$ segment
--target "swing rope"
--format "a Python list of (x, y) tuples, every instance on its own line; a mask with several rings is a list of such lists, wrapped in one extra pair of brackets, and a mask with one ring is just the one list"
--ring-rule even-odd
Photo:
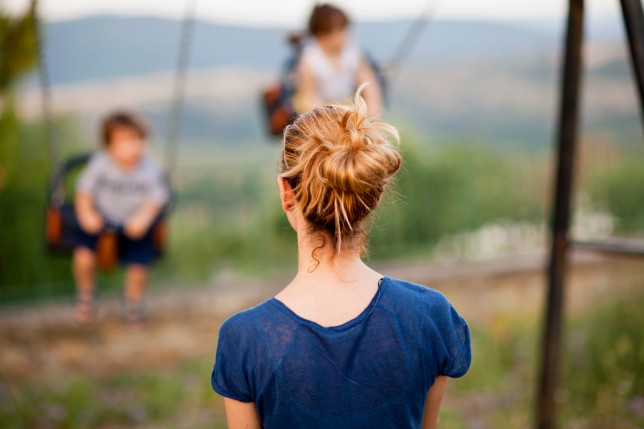
[(428, 25), (434, 18), (441, 0), (427, 0), (423, 8), (418, 16), (394, 51), (394, 53), (387, 65), (387, 68), (390, 72), (391, 79), (393, 80), (397, 77), (400, 67), (409, 56), (413, 48)]
[[(165, 158), (168, 178), (173, 177), (177, 155), (178, 142), (181, 129), (183, 104), (185, 95), (186, 77), (195, 18), (196, 0), (186, 0), (186, 7), (181, 29), (179, 52), (177, 60), (174, 83), (174, 88)], [(51, 172), (52, 179), (56, 177), (60, 163), (60, 156), (53, 115), (51, 89), (45, 45), (43, 23), (38, 14), (38, 0), (31, 0), (31, 10), (38, 61), (38, 71), (41, 100), (42, 116), (44, 124), (49, 163), (52, 167)], [(54, 199), (58, 198), (54, 194)]]
[(167, 177), (170, 178), (174, 177), (174, 173), (176, 166), (178, 143), (180, 137), (182, 121), (182, 114), (185, 96), (187, 77), (187, 68), (190, 56), (190, 48), (192, 44), (192, 37), (194, 32), (196, 0), (186, 0), (186, 6), (182, 22), (179, 45), (179, 51), (177, 59), (174, 83), (174, 92), (173, 99), (169, 121), (168, 136), (166, 147), (165, 161)]
[(59, 164), (60, 159), (58, 149), (52, 110), (52, 101), (50, 83), (50, 79), (48, 71), (48, 64), (44, 45), (43, 24), (40, 19), (38, 12), (38, 0), (32, 0), (30, 11), (32, 17), (34, 37), (37, 51), (38, 67), (38, 73), (41, 97), (42, 116), (45, 130), (45, 137), (51, 169), (51, 178), (55, 177), (56, 173), (56, 168)]

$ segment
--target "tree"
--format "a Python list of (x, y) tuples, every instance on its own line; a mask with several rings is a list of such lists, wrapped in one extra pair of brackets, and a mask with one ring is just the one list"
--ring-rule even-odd
[(52, 281), (69, 281), (69, 261), (49, 258), (45, 251), (43, 235), (45, 191), (50, 166), (46, 154), (42, 121), (23, 123), (16, 113), (14, 92), (17, 82), (34, 68), (38, 59), (38, 32), (36, 10), (37, 1), (32, 0), (29, 9), (21, 15), (10, 15), (0, 7), (0, 296), (0, 300), (48, 295), (48, 288)]
[(7, 107), (5, 98), (11, 90), (17, 80), (32, 69), (37, 60), (38, 52), (36, 18), (36, 0), (32, 0), (29, 8), (22, 16), (12, 16), (0, 7), (0, 93), (3, 98), (3, 112)]

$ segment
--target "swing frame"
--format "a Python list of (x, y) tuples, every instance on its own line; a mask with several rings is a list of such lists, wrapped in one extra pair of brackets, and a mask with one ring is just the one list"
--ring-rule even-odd
[[(547, 292), (541, 343), (542, 352), (537, 384), (535, 416), (535, 429), (555, 429), (557, 425), (555, 396), (559, 374), (564, 314), (565, 285), (569, 251), (572, 246), (613, 254), (644, 256), (644, 243), (640, 240), (609, 240), (590, 242), (579, 242), (570, 237), (570, 218), (578, 134), (579, 104), (581, 83), (584, 12), (584, 0), (568, 0), (568, 11), (561, 79), (556, 151), (556, 178), (553, 192), (551, 222), (551, 245), (547, 270)], [(640, 106), (641, 123), (644, 128), (644, 15), (641, 0), (619, 0), (630, 53), (630, 58)]]

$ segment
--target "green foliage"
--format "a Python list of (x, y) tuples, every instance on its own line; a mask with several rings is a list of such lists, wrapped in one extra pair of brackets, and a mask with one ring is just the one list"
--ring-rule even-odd
[[(501, 219), (539, 222), (545, 201), (539, 196), (542, 184), (526, 174), (526, 165), (534, 161), (534, 156), (520, 155), (506, 156), (497, 150), (459, 142), (445, 144), (430, 150), (414, 144), (412, 139), (404, 139), (404, 167), (371, 221), (370, 236), (370, 255), (377, 259), (390, 258), (428, 249), (445, 235), (475, 229), (489, 222)], [(180, 278), (208, 275), (214, 263), (253, 273), (294, 265), (296, 250), (294, 235), (279, 205), (273, 164), (263, 160), (245, 164), (220, 164), (214, 159), (211, 173), (180, 191), (179, 203), (173, 217), (169, 257), (162, 268), (163, 276), (174, 275)]]
[[(66, 290), (71, 291), (70, 267), (68, 258), (51, 257), (46, 251), (44, 239), (44, 217), (46, 205), (46, 191), (50, 173), (52, 167), (48, 158), (42, 123), (20, 123), (11, 109), (7, 109), (0, 120), (0, 228), (2, 235), (0, 242), (0, 296), (3, 301), (26, 297), (33, 298), (56, 295)], [(69, 125), (63, 121), (57, 121), (56, 126), (60, 137), (69, 137)], [(74, 142), (68, 142), (67, 147), (74, 147)]]
[(171, 275), (181, 279), (199, 280), (212, 273), (216, 267), (229, 266), (241, 271), (253, 272), (283, 267), (295, 260), (294, 235), (290, 228), (284, 228), (285, 219), (281, 212), (274, 179), (274, 168), (263, 160), (248, 164), (230, 163), (213, 159), (213, 174), (200, 176), (197, 181), (184, 189), (180, 190), (177, 207), (171, 218), (170, 245), (168, 256), (160, 267), (161, 276)]
[[(640, 427), (644, 422), (644, 338), (642, 334), (644, 323), (644, 293), (640, 283), (640, 289), (635, 296), (610, 300), (589, 317), (573, 322), (570, 330), (565, 372), (564, 395), (567, 414), (568, 418), (576, 424), (588, 427), (613, 427), (617, 428)], [(583, 410), (593, 410), (592, 416), (583, 412)]]
[(615, 216), (617, 221), (617, 228), (622, 232), (644, 232), (644, 167), (644, 150), (632, 150), (632, 154), (610, 168), (600, 170), (590, 178), (588, 187), (592, 198), (599, 205)]
[(16, 114), (11, 90), (18, 80), (32, 68), (36, 61), (37, 53), (35, 10), (36, 2), (32, 2), (29, 10), (21, 16), (10, 16), (0, 9), (0, 93), (2, 100), (0, 107), (0, 229), (2, 236), (0, 243), (0, 297), (9, 298), (25, 295), (23, 286), (33, 291), (36, 287), (55, 288), (57, 282), (65, 283), (69, 270), (68, 263), (50, 260), (44, 251), (43, 232), (44, 195), (46, 180), (51, 167), (45, 157), (46, 149), (40, 124), (25, 124), (20, 122)]
[(34, 11), (36, 3), (32, 2), (29, 10), (21, 16), (16, 17), (8, 15), (0, 8), (0, 58), (0, 94), (3, 94), (12, 87), (16, 80), (31, 69), (35, 63), (37, 58), (37, 47), (35, 29)]
[[(489, 222), (502, 220), (536, 222), (541, 219), (545, 202), (542, 197), (542, 184), (532, 180), (527, 167), (536, 159), (532, 156), (518, 153), (504, 155), (499, 148), (491, 148), (476, 144), (461, 142), (448, 142), (434, 148), (423, 150), (408, 137), (403, 148), (404, 168), (399, 175), (389, 199), (377, 213), (371, 240), (372, 255), (381, 258), (409, 253), (410, 249), (430, 246), (444, 236), (476, 229)], [(539, 160), (543, 167), (543, 160)]]
[[(499, 222), (519, 222), (536, 225), (543, 224), (550, 194), (549, 159), (544, 153), (532, 153), (474, 142), (447, 142), (430, 147), (417, 143), (411, 136), (403, 136), (404, 167), (370, 222), (369, 255), (375, 260), (431, 254), (437, 241)], [(280, 206), (275, 181), (275, 163), (278, 147), (226, 152), (201, 148), (198, 152), (182, 154), (189, 169), (180, 170), (177, 204), (170, 218), (169, 247), (165, 257), (153, 271), (155, 282), (174, 283), (199, 283), (223, 267), (251, 275), (262, 275), (294, 268), (296, 261), (296, 240)], [(0, 244), (0, 297), (4, 301), (50, 297), (73, 292), (68, 258), (51, 257), (45, 251), (43, 235), (46, 184), (51, 167), (47, 159), (41, 123), (20, 124), (10, 110), (1, 120), (0, 135), (0, 228), (5, 232)], [(644, 155), (630, 150), (617, 155), (611, 162), (611, 168), (589, 168), (579, 190), (590, 197), (592, 207), (602, 207), (616, 215), (620, 230), (644, 231), (642, 205), (638, 201), (644, 201), (642, 168)], [(67, 121), (57, 121), (57, 132), (67, 154), (76, 153), (81, 146), (78, 137)], [(113, 276), (100, 281), (111, 289), (116, 289), (121, 278)]]

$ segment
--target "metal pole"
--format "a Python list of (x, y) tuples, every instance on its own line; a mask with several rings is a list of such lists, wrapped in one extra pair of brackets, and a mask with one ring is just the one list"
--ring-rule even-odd
[(640, 0), (621, 0), (621, 7), (631, 55), (631, 61), (639, 94), (640, 106), (640, 111), (642, 118), (642, 125), (644, 128), (644, 14), (642, 4)]
[(579, 95), (582, 59), (583, 19), (584, 0), (569, 0), (565, 55), (562, 80), (558, 130), (558, 143), (557, 168), (554, 201), (551, 223), (552, 242), (548, 272), (548, 287), (542, 344), (542, 358), (539, 379), (535, 428), (540, 429), (554, 429), (556, 425), (555, 395), (559, 370), (559, 362), (562, 339), (562, 329), (564, 298), (564, 285), (568, 244), (568, 235), (573, 177), (573, 171), (578, 127)]

